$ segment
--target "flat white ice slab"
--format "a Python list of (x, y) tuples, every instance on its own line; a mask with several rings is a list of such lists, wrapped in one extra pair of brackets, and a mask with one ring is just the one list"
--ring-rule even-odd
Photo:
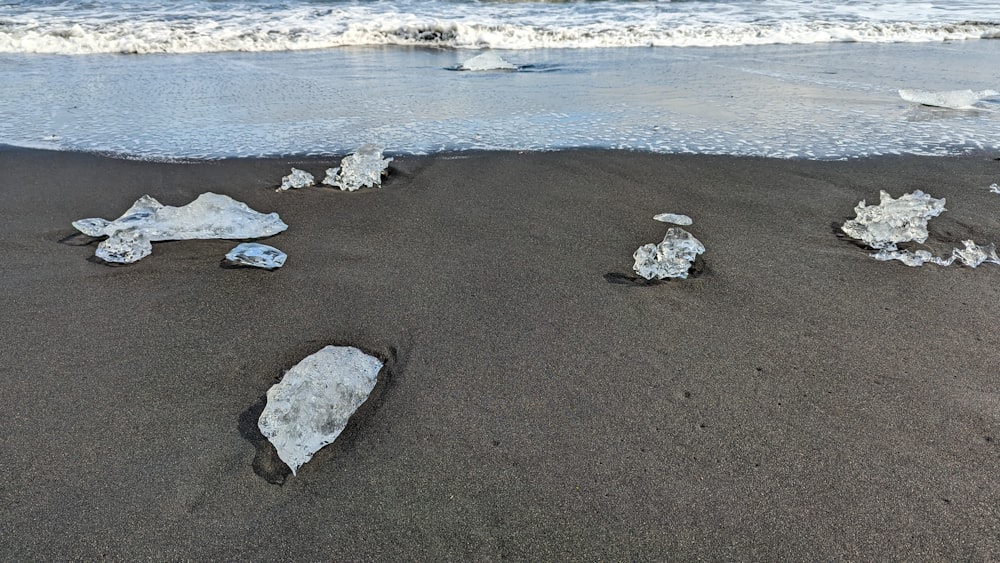
[(275, 447), (278, 455), (290, 468), (293, 474), (321, 448), (333, 442), (342, 432), (351, 416), (367, 398), (376, 385), (377, 376), (383, 365), (381, 361), (352, 346), (328, 346), (305, 358), (285, 373), (281, 381), (267, 391), (267, 403), (258, 421), (259, 430)]
[(681, 214), (664, 213), (653, 216), (653, 219), (660, 222), (676, 224), (676, 225), (687, 226), (692, 225), (693, 221), (689, 216)]
[(503, 70), (517, 70), (517, 66), (507, 61), (493, 52), (488, 51), (471, 58), (462, 63), (458, 68), (459, 70), (474, 71)]
[(908, 89), (900, 89), (899, 94), (903, 100), (924, 105), (953, 109), (966, 109), (985, 99), (1000, 95), (1000, 91), (992, 90), (974, 91), (970, 89), (946, 91), (932, 91)]
[(287, 229), (287, 225), (281, 221), (277, 213), (263, 214), (228, 196), (206, 192), (187, 205), (176, 207), (164, 205), (148, 195), (142, 197), (120, 217), (112, 221), (99, 218), (84, 219), (73, 222), (73, 226), (83, 233), (93, 237), (108, 236), (98, 247), (97, 256), (109, 262), (126, 263), (134, 262), (151, 253), (151, 242), (170, 240), (211, 239), (249, 239), (271, 236)]

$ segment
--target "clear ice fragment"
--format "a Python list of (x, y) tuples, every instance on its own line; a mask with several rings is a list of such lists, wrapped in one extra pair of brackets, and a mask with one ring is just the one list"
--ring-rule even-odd
[(73, 226), (90, 237), (109, 236), (98, 248), (97, 255), (108, 262), (132, 263), (151, 253), (151, 242), (170, 240), (211, 239), (250, 239), (271, 236), (287, 229), (287, 225), (281, 221), (277, 213), (262, 214), (225, 195), (206, 192), (187, 205), (178, 207), (164, 206), (148, 195), (141, 198), (122, 216), (113, 221), (97, 218), (85, 219), (73, 222)]
[(906, 101), (923, 105), (954, 109), (966, 109), (984, 99), (1000, 95), (1000, 91), (992, 90), (974, 91), (970, 89), (947, 91), (934, 91), (903, 89), (898, 91), (901, 98)]
[(668, 229), (663, 241), (657, 245), (647, 244), (640, 247), (635, 251), (633, 256), (635, 260), (633, 268), (636, 273), (646, 279), (687, 278), (690, 268), (697, 256), (705, 251), (704, 245), (690, 233), (678, 227), (673, 227)]
[(281, 381), (267, 390), (267, 403), (258, 421), (259, 430), (275, 447), (278, 455), (290, 468), (293, 474), (321, 448), (333, 442), (346, 426), (349, 418), (367, 398), (376, 385), (377, 376), (383, 365), (381, 361), (352, 346), (328, 346), (305, 358), (285, 373)]
[(230, 265), (247, 266), (255, 267), (272, 270), (282, 267), (288, 257), (285, 253), (271, 246), (258, 243), (241, 243), (226, 254), (225, 259)]
[(950, 266), (955, 260), (955, 256), (950, 256), (946, 258), (938, 257), (933, 256), (931, 252), (924, 250), (911, 251), (907, 250), (892, 250), (884, 248), (871, 255), (874, 259), (884, 261), (897, 260), (908, 266), (914, 267), (921, 266), (926, 263), (936, 264), (940, 266)]
[(1000, 194), (1000, 186), (996, 183), (992, 183), (989, 187), (990, 192), (993, 193)]
[(681, 214), (665, 213), (654, 215), (653, 219), (660, 222), (676, 224), (677, 225), (687, 226), (692, 225), (693, 221), (689, 216)]
[(855, 208), (856, 218), (845, 222), (841, 229), (848, 236), (862, 241), (874, 250), (882, 249), (895, 250), (898, 243), (914, 241), (922, 244), (928, 237), (927, 224), (929, 219), (941, 214), (945, 209), (945, 199), (937, 199), (918, 190), (894, 199), (885, 191), (880, 191), (880, 205), (868, 207), (863, 199)]
[(998, 257), (994, 242), (984, 246), (977, 245), (973, 240), (962, 240), (964, 248), (954, 248), (952, 259), (957, 260), (964, 265), (974, 268), (985, 262), (1000, 264), (1000, 257)]
[(382, 149), (374, 145), (367, 144), (358, 148), (354, 153), (343, 158), (340, 167), (327, 169), (325, 179), (321, 183), (347, 191), (354, 191), (362, 187), (371, 187), (380, 186), (382, 176), (386, 174), (386, 169), (393, 158), (383, 158)]
[(285, 191), (289, 189), (297, 189), (315, 185), (315, 179), (313, 175), (305, 171), (293, 167), (290, 174), (282, 178), (282, 185), (275, 191)]
[(472, 71), (502, 70), (516, 70), (517, 66), (505, 60), (498, 55), (490, 51), (488, 51), (467, 60), (457, 67), (459, 70)]

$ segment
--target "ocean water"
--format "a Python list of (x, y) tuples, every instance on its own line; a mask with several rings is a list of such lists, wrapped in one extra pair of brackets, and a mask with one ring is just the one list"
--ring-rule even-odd
[[(819, 3), (800, 0), (661, 1), (609, 0), (556, 2), (439, 0), (234, 2), (211, 0), (74, 2), (0, 0), (0, 144), (94, 151), (157, 159), (302, 154), (342, 154), (372, 142), (395, 154), (477, 149), (546, 150), (579, 147), (827, 159), (901, 153), (947, 155), (1000, 150), (1000, 98), (991, 98), (960, 110), (925, 107), (901, 100), (897, 90), (1000, 89), (1000, 3), (991, 1), (921, 2), (916, 1)], [(488, 49), (519, 67), (513, 71), (461, 72), (456, 66)]]

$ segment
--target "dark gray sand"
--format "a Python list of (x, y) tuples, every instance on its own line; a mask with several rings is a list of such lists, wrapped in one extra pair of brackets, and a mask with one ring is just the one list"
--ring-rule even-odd
[[(423, 560), (516, 558), (540, 560), (709, 559), (988, 559), (1000, 552), (1000, 266), (914, 268), (876, 261), (834, 232), (859, 200), (920, 189), (948, 200), (948, 212), (932, 221), (932, 248), (942, 252), (965, 238), (1000, 243), (1000, 198), (986, 189), (1000, 178), (1000, 163), (989, 156), (817, 162), (584, 151), (536, 154), (484, 154), (398, 158), (383, 189), (348, 193), (319, 188), (276, 194), (274, 188), (292, 164), (320, 175), (330, 161), (294, 159), (161, 164), (8, 148), (0, 152), (0, 242), (3, 260), (0, 344), (0, 559), (121, 558)], [(351, 343), (385, 357), (390, 366), (374, 400), (339, 439), (280, 486), (253, 426), (266, 389), (299, 359), (330, 343)], [(152, 255), (129, 267), (110, 267), (92, 261), (96, 243), (81, 246), (69, 222), (86, 217), (115, 218), (143, 193), (180, 206), (206, 190), (230, 195), (263, 212), (278, 211), (291, 228), (265, 241), (289, 253), (286, 267), (274, 272), (220, 267), (231, 241), (156, 242)], [(702, 276), (648, 287), (622, 284), (636, 246), (661, 239), (666, 227), (650, 218), (661, 212), (689, 213), (693, 232), (707, 246)]]

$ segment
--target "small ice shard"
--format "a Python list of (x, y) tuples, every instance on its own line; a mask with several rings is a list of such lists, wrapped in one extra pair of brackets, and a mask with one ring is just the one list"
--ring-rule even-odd
[(120, 217), (114, 221), (98, 218), (83, 219), (73, 222), (73, 226), (85, 234), (93, 237), (108, 236), (98, 247), (97, 256), (109, 262), (132, 263), (151, 253), (151, 242), (169, 240), (212, 239), (250, 239), (271, 236), (287, 229), (287, 225), (281, 221), (277, 213), (262, 214), (225, 195), (206, 192), (187, 205), (179, 207), (165, 206), (147, 194), (138, 200)]
[(282, 185), (275, 191), (285, 191), (289, 189), (297, 189), (315, 185), (315, 179), (313, 175), (305, 171), (293, 167), (290, 174), (282, 178)]
[(898, 243), (914, 241), (922, 244), (928, 236), (927, 221), (945, 211), (945, 199), (937, 199), (917, 190), (894, 200), (886, 191), (880, 191), (880, 205), (868, 207), (863, 199), (855, 208), (856, 218), (845, 222), (841, 228), (844, 233), (863, 242), (873, 249), (882, 249), (895, 250)]
[(911, 251), (907, 250), (892, 250), (884, 248), (871, 255), (874, 259), (884, 261), (897, 260), (908, 266), (914, 267), (921, 266), (926, 263), (932, 263), (941, 266), (950, 266), (954, 261), (956, 257), (952, 256), (946, 258), (934, 257), (931, 252), (924, 250)]
[(690, 269), (697, 256), (705, 251), (704, 245), (690, 233), (678, 227), (673, 227), (668, 229), (663, 241), (657, 245), (653, 244), (647, 244), (638, 248), (633, 255), (635, 262), (633, 268), (637, 274), (646, 279), (687, 278)]
[(340, 167), (327, 169), (325, 179), (321, 183), (347, 191), (354, 191), (362, 187), (371, 187), (380, 186), (382, 176), (386, 174), (386, 169), (393, 158), (383, 158), (382, 149), (372, 144), (367, 144), (358, 148), (355, 153), (347, 156), (342, 159)]
[(993, 193), (1000, 194), (1000, 186), (996, 183), (992, 183), (989, 187), (990, 192)]
[(351, 416), (367, 398), (376, 385), (377, 376), (383, 365), (381, 361), (352, 346), (328, 346), (307, 357), (286, 372), (281, 381), (267, 390), (267, 403), (258, 421), (259, 430), (275, 447), (278, 455), (289, 467), (293, 474), (321, 448), (333, 442), (342, 432)]
[(977, 245), (973, 240), (963, 240), (964, 249), (954, 248), (952, 259), (957, 260), (964, 265), (974, 268), (985, 262), (1000, 264), (1000, 257), (998, 257), (994, 242), (984, 246)]
[(248, 266), (272, 270), (282, 267), (288, 257), (285, 253), (271, 246), (258, 243), (241, 243), (226, 254), (225, 258), (228, 264), (240, 266)]
[(498, 55), (490, 51), (488, 51), (467, 60), (458, 66), (458, 70), (473, 71), (502, 70), (517, 70), (517, 66), (505, 60)]
[(970, 89), (947, 91), (933, 91), (902, 89), (898, 91), (901, 98), (906, 101), (923, 105), (954, 109), (962, 109), (969, 108), (981, 100), (1000, 95), (1000, 91), (992, 90), (974, 91)]
[(653, 217), (653, 219), (660, 222), (676, 224), (677, 225), (687, 226), (692, 225), (693, 221), (689, 216), (681, 214), (663, 213)]

